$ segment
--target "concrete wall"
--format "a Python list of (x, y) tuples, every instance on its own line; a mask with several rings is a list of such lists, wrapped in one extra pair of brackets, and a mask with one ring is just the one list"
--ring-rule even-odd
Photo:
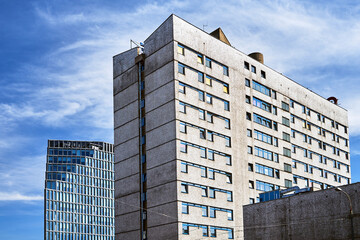
[[(346, 195), (333, 189), (312, 192), (281, 199), (250, 205), (243, 206), (245, 239), (274, 239), (278, 240), (283, 239), (299, 240), (306, 239), (323, 240), (334, 239), (351, 239), (351, 228), (349, 210), (349, 202)], [(355, 239), (360, 239), (360, 183), (357, 183), (340, 187), (349, 194), (352, 200), (354, 215), (353, 219), (355, 235)]]

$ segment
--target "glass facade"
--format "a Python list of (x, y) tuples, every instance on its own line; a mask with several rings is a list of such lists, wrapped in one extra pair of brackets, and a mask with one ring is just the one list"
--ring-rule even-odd
[(113, 145), (108, 143), (100, 142), (74, 141), (67, 141), (49, 140), (48, 143), (46, 168), (45, 179), (45, 191), (44, 195), (45, 213), (44, 218), (45, 240), (115, 240), (114, 219), (114, 164)]

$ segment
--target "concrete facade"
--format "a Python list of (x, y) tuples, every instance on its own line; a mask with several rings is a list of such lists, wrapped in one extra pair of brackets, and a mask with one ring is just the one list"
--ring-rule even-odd
[[(325, 190), (301, 194), (289, 197), (261, 203), (243, 206), (243, 210), (245, 239), (274, 239), (278, 240), (285, 239), (300, 240), (304, 239), (315, 240), (319, 240), (352, 239), (351, 231), (350, 206), (347, 196), (343, 193), (332, 188)], [(342, 190), (348, 193), (352, 202), (353, 212), (353, 221), (354, 239), (360, 239), (360, 183), (350, 184), (352, 185), (340, 186)]]
[(163, 24), (145, 40), (143, 54), (138, 47), (114, 56), (114, 90), (115, 156), (116, 239), (183, 239), (230, 238), (243, 239), (242, 206), (257, 199), (259, 192), (296, 185), (302, 186), (309, 185), (325, 188), (350, 182), (349, 149), (346, 111), (252, 58), (172, 14)]

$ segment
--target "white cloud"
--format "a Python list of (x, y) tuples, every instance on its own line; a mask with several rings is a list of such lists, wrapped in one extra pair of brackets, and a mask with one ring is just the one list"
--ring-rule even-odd
[(40, 195), (24, 195), (18, 192), (0, 192), (0, 201), (36, 201), (45, 199)]

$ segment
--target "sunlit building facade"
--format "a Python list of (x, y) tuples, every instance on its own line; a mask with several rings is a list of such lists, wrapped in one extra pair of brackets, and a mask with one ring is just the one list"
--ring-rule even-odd
[(256, 203), (263, 192), (292, 187), (322, 189), (351, 183), (348, 124), (348, 112), (337, 104), (336, 98), (324, 98), (267, 66), (261, 53), (245, 54), (232, 46), (220, 28), (209, 34), (172, 14), (138, 47), (116, 55), (113, 60), (114, 80), (114, 143), (116, 178), (116, 239), (160, 239), (243, 239), (243, 205)]
[(113, 145), (105, 142), (49, 140), (48, 143), (45, 182), (44, 202), (45, 206), (44, 221), (44, 240), (115, 240), (114, 221), (114, 166)]

